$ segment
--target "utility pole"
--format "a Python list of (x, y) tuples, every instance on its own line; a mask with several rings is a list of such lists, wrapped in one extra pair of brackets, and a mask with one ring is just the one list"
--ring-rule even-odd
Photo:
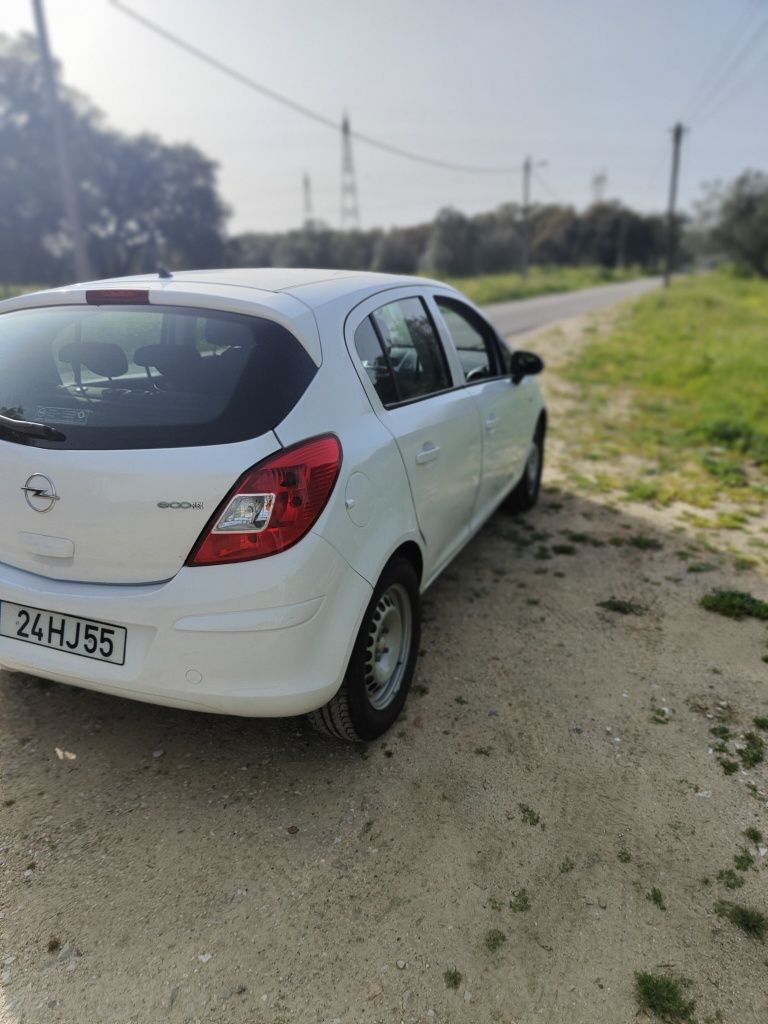
[(530, 181), (532, 166), (532, 162), (531, 157), (526, 157), (523, 164), (523, 183), (522, 215), (523, 225), (522, 240), (523, 244), (522, 263), (522, 273), (523, 277), (527, 277), (529, 268), (530, 246), (530, 222), (529, 218), (530, 198)]
[(591, 180), (593, 196), (593, 203), (596, 204), (600, 203), (604, 200), (607, 183), (607, 172), (604, 170), (594, 174)]
[(676, 252), (677, 234), (675, 216), (675, 209), (677, 196), (681, 143), (686, 128), (679, 122), (674, 125), (672, 132), (673, 147), (667, 221), (666, 256), (665, 263), (664, 286), (669, 287), (671, 280)]
[(63, 120), (64, 112), (59, 100), (54, 66), (52, 61), (42, 0), (32, 0), (48, 108), (52, 126), (62, 201), (73, 248), (75, 275), (79, 281), (88, 281), (91, 276), (87, 248), (83, 231), (72, 165)]
[(342, 121), (342, 171), (341, 194), (341, 229), (360, 229), (360, 220), (357, 189), (352, 152), (352, 147), (349, 118), (345, 112)]
[(311, 181), (309, 174), (305, 172), (303, 176), (302, 184), (303, 192), (303, 212), (304, 214), (303, 223), (305, 231), (312, 231), (314, 227), (313, 206), (312, 202)]
[(522, 173), (522, 265), (522, 276), (527, 278), (530, 256), (530, 185), (531, 175), (535, 167), (541, 167), (546, 166), (546, 161), (542, 160), (534, 162), (529, 155), (523, 162)]

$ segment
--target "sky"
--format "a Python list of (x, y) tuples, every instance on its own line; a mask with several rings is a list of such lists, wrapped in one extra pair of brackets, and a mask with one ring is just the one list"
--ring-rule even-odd
[[(126, 5), (247, 76), (337, 122), (346, 110), (354, 130), (438, 160), (505, 170), (496, 174), (447, 171), (400, 158), (355, 141), (353, 145), (362, 227), (404, 225), (427, 221), (445, 205), (473, 214), (521, 197), (523, 159), (541, 160), (532, 180), (532, 201), (562, 201), (582, 208), (592, 200), (594, 174), (606, 172), (604, 195), (642, 210), (662, 210), (667, 202), (672, 125), (679, 119), (689, 128), (683, 143), (679, 200), (689, 209), (707, 181), (732, 179), (747, 167), (768, 170), (768, 133), (765, 128), (768, 93), (768, 0), (389, 0), (385, 3), (363, 0), (122, 0)], [(231, 80), (137, 24), (107, 0), (45, 0), (50, 40), (66, 82), (87, 95), (113, 127), (128, 133), (152, 132), (168, 142), (192, 142), (218, 163), (219, 191), (231, 210), (229, 231), (278, 231), (300, 226), (303, 218), (302, 175), (311, 177), (314, 216), (335, 227), (340, 223), (341, 135)], [(0, 32), (33, 31), (32, 0), (2, 0)]]

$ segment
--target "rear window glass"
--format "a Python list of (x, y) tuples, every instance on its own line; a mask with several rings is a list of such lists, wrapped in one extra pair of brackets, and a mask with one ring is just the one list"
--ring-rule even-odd
[(300, 342), (284, 327), (263, 318), (174, 307), (68, 306), (14, 311), (0, 316), (0, 413), (6, 416), (49, 424), (67, 436), (63, 442), (31, 440), (41, 448), (110, 449), (178, 447), (229, 443), (255, 437), (276, 427), (299, 400), (317, 369)]

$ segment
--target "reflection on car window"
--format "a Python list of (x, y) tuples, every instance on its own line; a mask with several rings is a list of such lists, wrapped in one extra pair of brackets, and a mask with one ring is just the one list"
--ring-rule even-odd
[(497, 354), (490, 327), (482, 323), (481, 319), (474, 314), (472, 310), (453, 300), (437, 297), (436, 301), (456, 348), (465, 376), (465, 380), (469, 383), (496, 376), (502, 371), (497, 364)]
[(450, 388), (451, 382), (443, 350), (425, 306), (420, 299), (411, 298), (388, 304), (375, 311), (372, 315), (387, 361), (391, 369), (398, 401), (406, 401), (426, 396)]
[(398, 400), (398, 396), (390, 367), (382, 349), (378, 336), (370, 318), (366, 318), (357, 328), (354, 339), (356, 350), (364, 368), (380, 399), (385, 406), (395, 404)]

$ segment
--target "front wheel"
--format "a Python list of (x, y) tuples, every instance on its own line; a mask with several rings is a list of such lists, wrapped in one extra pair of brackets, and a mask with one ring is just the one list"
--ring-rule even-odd
[(535, 431), (527, 461), (521, 478), (504, 503), (505, 509), (512, 513), (519, 513), (529, 510), (536, 504), (539, 494), (544, 461), (545, 423), (540, 419)]
[(389, 563), (380, 578), (364, 615), (341, 688), (328, 704), (308, 715), (311, 723), (319, 732), (352, 742), (362, 742), (374, 740), (389, 728), (400, 714), (412, 681), (420, 638), (421, 617), (418, 579), (412, 564), (405, 559), (398, 558)]

